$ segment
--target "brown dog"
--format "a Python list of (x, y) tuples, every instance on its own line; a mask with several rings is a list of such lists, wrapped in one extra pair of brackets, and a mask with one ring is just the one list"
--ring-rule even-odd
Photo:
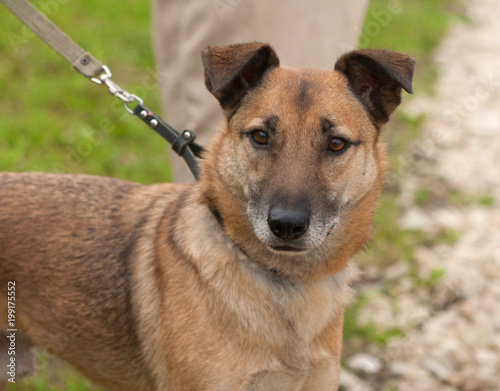
[(386, 169), (383, 147), (379, 139), (382, 128), (400, 101), (401, 87), (410, 93), (415, 60), (404, 54), (383, 50), (357, 50), (342, 56), (333, 70), (280, 67), (277, 56), (268, 45), (255, 43), (208, 48), (203, 53), (207, 87), (221, 103), (227, 121), (210, 145), (202, 161), (199, 183), (143, 186), (114, 179), (87, 176), (32, 173), (0, 175), (0, 331), (14, 328), (7, 320), (7, 289), (15, 283), (15, 322), (18, 356), (31, 342), (64, 358), (101, 386), (110, 390), (160, 390), (333, 391), (338, 385), (343, 313), (353, 272), (348, 260), (370, 239), (374, 210)]

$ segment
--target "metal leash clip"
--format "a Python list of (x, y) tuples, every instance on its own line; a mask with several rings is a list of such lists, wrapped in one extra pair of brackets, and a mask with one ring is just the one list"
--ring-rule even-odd
[(106, 65), (101, 65), (104, 73), (99, 76), (99, 79), (94, 77), (89, 79), (93, 82), (99, 85), (103, 84), (107, 86), (108, 90), (111, 95), (115, 96), (124, 102), (124, 107), (130, 114), (134, 114), (132, 109), (127, 105), (135, 100), (142, 104), (143, 104), (143, 100), (136, 95), (130, 93), (122, 88), (117, 84), (111, 80), (112, 74), (110, 70)]

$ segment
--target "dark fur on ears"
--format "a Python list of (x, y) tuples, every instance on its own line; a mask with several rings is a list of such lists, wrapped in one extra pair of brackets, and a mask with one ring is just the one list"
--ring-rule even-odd
[(216, 47), (207, 47), (202, 53), (202, 58), (205, 71), (205, 82), (208, 89), (219, 101), (227, 116), (231, 113), (245, 94), (252, 88), (258, 84), (263, 75), (269, 68), (279, 66), (279, 61), (273, 49), (268, 45), (261, 43), (247, 43)]
[(350, 52), (344, 55), (337, 61), (335, 68), (346, 76), (353, 92), (363, 104), (371, 116), (373, 121), (377, 125), (386, 124), (391, 114), (401, 101), (401, 88), (412, 94), (412, 79), (416, 62), (414, 58), (406, 54), (382, 49), (363, 49)]

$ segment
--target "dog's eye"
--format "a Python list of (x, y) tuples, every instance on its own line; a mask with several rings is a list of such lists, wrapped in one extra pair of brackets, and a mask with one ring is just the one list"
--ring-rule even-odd
[(268, 139), (269, 139), (268, 135), (265, 131), (261, 130), (255, 130), (250, 134), (252, 141), (259, 145), (263, 146), (264, 145), (268, 145)]
[(340, 152), (344, 150), (348, 145), (348, 142), (345, 140), (341, 138), (337, 137), (334, 137), (330, 142), (328, 146), (329, 150), (335, 152)]

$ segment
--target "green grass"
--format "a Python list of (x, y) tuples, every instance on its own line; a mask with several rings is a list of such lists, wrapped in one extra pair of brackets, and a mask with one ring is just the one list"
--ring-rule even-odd
[[(0, 23), (2, 30), (0, 37), (0, 102), (2, 109), (0, 120), (0, 171), (35, 171), (81, 173), (110, 176), (143, 183), (165, 182), (170, 180), (170, 171), (165, 152), (167, 148), (163, 139), (146, 127), (136, 118), (128, 114), (117, 99), (108, 94), (105, 87), (96, 85), (72, 70), (68, 64), (36, 37), (30, 35), (19, 21), (0, 4)], [(111, 68), (113, 80), (128, 91), (139, 94), (151, 109), (159, 111), (159, 103), (150, 32), (150, 1), (140, 1), (129, 3), (113, 0), (104, 2), (95, 0), (49, 1), (32, 0), (33, 4), (43, 10), (44, 4), (57, 4), (56, 8), (47, 9), (47, 16), (81, 46)], [(8, 387), (8, 391), (88, 391), (97, 389), (75, 371), (58, 361), (51, 360), (37, 375)]]
[[(384, 345), (392, 338), (402, 336), (401, 330), (396, 327), (385, 330), (378, 330), (373, 322), (369, 322), (363, 325), (360, 325), (357, 320), (357, 313), (369, 299), (377, 293), (371, 292), (359, 294), (355, 303), (351, 306), (349, 311), (346, 311), (344, 318), (344, 333), (343, 338), (347, 341), (356, 340), (363, 343), (370, 343), (378, 345)], [(345, 354), (349, 354), (349, 350), (343, 353)]]
[[(165, 142), (136, 118), (126, 113), (118, 100), (108, 94), (104, 87), (95, 85), (71, 70), (70, 66), (37, 38), (27, 35), (21, 23), (0, 5), (0, 22), (3, 32), (0, 36), (0, 101), (2, 109), (0, 120), (0, 170), (82, 173), (116, 177), (142, 183), (166, 182), (170, 179)], [(126, 3), (116, 0), (103, 1), (91, 0), (53, 1), (32, 0), (34, 5), (57, 4), (57, 8), (47, 9), (48, 16), (79, 44), (111, 68), (114, 81), (131, 92), (139, 94), (151, 109), (159, 111), (158, 90), (153, 80), (154, 74), (153, 56), (151, 47), (149, 1)], [(410, 53), (418, 60), (414, 89), (416, 93), (431, 91), (435, 73), (430, 59), (432, 50), (439, 42), (454, 11), (455, 0), (394, 1), (372, 0), (360, 42), (362, 47), (381, 47)], [(385, 131), (385, 138), (388, 142), (392, 175), (376, 216), (374, 242), (361, 258), (361, 263), (389, 264), (404, 259), (411, 262), (414, 246), (422, 240), (421, 233), (400, 230), (396, 224), (399, 213), (396, 197), (404, 168), (399, 158), (405, 150), (407, 142), (417, 137), (422, 118), (411, 118), (398, 113)], [(49, 390), (88, 391), (97, 389), (74, 371), (56, 360), (49, 360), (49, 364), (37, 375), (8, 388), (9, 391), (45, 391)], [(358, 326), (355, 315), (366, 299), (363, 295), (346, 313), (345, 331), (346, 343), (355, 338), (383, 345), (390, 338), (400, 334), (399, 330), (376, 330), (373, 325)], [(439, 269), (425, 281), (432, 286), (441, 276)], [(494, 203), (492, 197), (485, 196), (476, 202), (488, 205)], [(400, 4), (396, 13), (389, 11), (389, 4)], [(390, 20), (380, 19), (385, 11), (389, 12)], [(427, 202), (425, 193), (418, 195), (420, 202)]]
[(37, 353), (37, 362), (39, 370), (36, 376), (24, 378), (14, 384), (9, 386), (8, 391), (14, 390), (39, 391), (99, 391), (100, 389), (93, 385), (86, 379), (78, 374), (78, 372), (60, 360), (47, 354)]
[(425, 286), (426, 286), (430, 289), (434, 288), (436, 285), (442, 278), (445, 274), (445, 270), (441, 268), (436, 268), (431, 271), (429, 275), (424, 281)]
[(390, 0), (371, 0), (359, 41), (360, 47), (383, 48), (407, 52), (417, 59), (417, 71), (415, 77), (416, 92), (427, 92), (432, 91), (432, 83), (435, 79), (435, 69), (432, 64), (432, 51), (439, 43), (447, 29), (451, 17), (462, 17), (459, 11), (459, 2), (455, 0), (428, 0), (412, 1)]
[[(1, 5), (0, 18), (3, 32), (0, 36), (0, 84), (2, 111), (0, 122), (0, 170), (19, 171), (38, 171), (80, 173), (111, 176), (144, 183), (169, 181), (170, 173), (165, 154), (165, 142), (134, 117), (125, 112), (120, 102), (109, 94), (104, 86), (95, 85), (71, 69), (67, 63), (37, 38), (25, 34), (26, 28)], [(48, 13), (52, 20), (79, 44), (111, 68), (114, 81), (129, 91), (138, 93), (152, 110), (159, 110), (158, 95), (155, 79), (150, 32), (149, 1), (136, 2), (123, 13), (123, 3), (115, 0), (107, 1), (105, 5), (97, 0), (50, 1), (59, 6)], [(41, 8), (47, 1), (32, 1)]]

